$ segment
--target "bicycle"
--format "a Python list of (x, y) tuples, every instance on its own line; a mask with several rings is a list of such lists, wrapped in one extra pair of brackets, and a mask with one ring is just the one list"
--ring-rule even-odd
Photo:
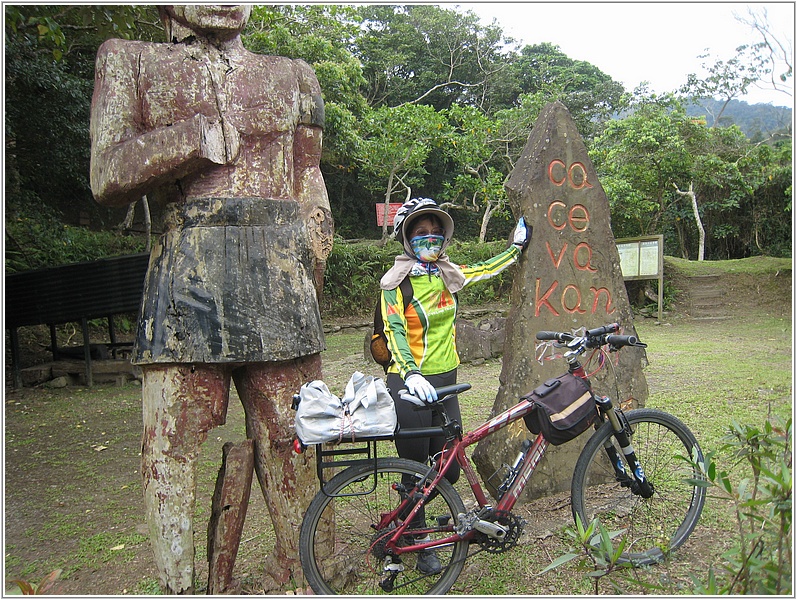
[[(467, 433), (445, 413), (442, 403), (448, 395), (461, 393), (472, 387), (465, 383), (438, 389), (438, 400), (425, 408), (439, 412), (443, 426), (398, 431), (391, 437), (360, 440), (367, 446), (327, 449), (317, 445), (318, 476), (322, 487), (307, 509), (300, 530), (299, 553), (305, 577), (316, 594), (444, 594), (454, 585), (473, 546), (477, 552), (501, 553), (515, 547), (526, 523), (511, 512), (549, 445), (542, 434), (524, 441), (514, 463), (499, 471), (503, 481), (497, 486), (497, 502), (490, 503), (464, 450), (530, 413), (533, 405), (525, 399)], [(629, 550), (621, 558), (636, 565), (655, 564), (684, 543), (696, 525), (705, 501), (705, 488), (694, 482), (702, 477), (683, 457), (702, 462), (704, 457), (694, 436), (682, 421), (663, 411), (641, 408), (624, 412), (607, 396), (596, 396), (597, 418), (594, 431), (576, 461), (571, 487), (571, 513), (586, 525), (596, 518), (609, 530), (624, 530)], [(611, 324), (576, 335), (562, 332), (539, 332), (535, 337), (564, 348), (569, 373), (590, 381), (579, 359), (588, 349), (616, 351), (625, 346), (646, 347), (634, 336), (618, 335), (619, 325)], [(445, 448), (426, 465), (405, 459), (377, 456), (377, 441), (437, 435), (446, 437)], [(476, 507), (467, 511), (459, 493), (443, 476), (454, 462), (459, 464), (476, 501)], [(419, 555), (433, 549), (442, 564), (438, 571), (425, 573), (416, 569)], [(324, 469), (346, 467), (325, 482)], [(362, 453), (366, 458), (349, 458)]]

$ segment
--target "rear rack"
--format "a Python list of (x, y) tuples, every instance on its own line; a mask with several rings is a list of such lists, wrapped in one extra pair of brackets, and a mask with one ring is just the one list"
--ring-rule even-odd
[[(382, 440), (387, 441), (393, 440), (392, 435), (387, 437), (367, 438), (348, 443), (344, 447), (340, 444), (331, 447), (327, 444), (316, 444), (316, 454), (317, 474), (322, 492), (329, 497), (336, 497), (366, 495), (371, 493), (376, 489), (377, 459), (377, 442)], [(332, 494), (326, 488), (328, 481), (324, 479), (324, 470), (341, 468), (370, 463), (372, 467), (373, 485), (370, 490), (356, 493)]]
[[(316, 468), (321, 492), (328, 497), (340, 497), (366, 495), (372, 493), (376, 488), (378, 458), (377, 447), (377, 441), (393, 441), (397, 439), (406, 439), (430, 437), (442, 437), (444, 433), (442, 427), (427, 427), (399, 430), (393, 436), (366, 437), (355, 440), (343, 440), (337, 444), (315, 444), (316, 452)], [(328, 480), (324, 479), (324, 470), (344, 468), (369, 464), (372, 468), (371, 476), (373, 480), (373, 485), (370, 490), (353, 493), (332, 494), (327, 489)]]

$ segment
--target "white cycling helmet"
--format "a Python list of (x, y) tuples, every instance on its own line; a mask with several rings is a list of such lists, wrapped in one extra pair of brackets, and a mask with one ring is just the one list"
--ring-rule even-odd
[(446, 212), (438, 206), (434, 200), (427, 198), (413, 198), (402, 205), (396, 213), (394, 220), (394, 235), (397, 241), (404, 245), (407, 233), (410, 229), (411, 224), (422, 215), (433, 214), (439, 218), (443, 226), (445, 233), (445, 245), (452, 239), (454, 230), (454, 223), (452, 217)]

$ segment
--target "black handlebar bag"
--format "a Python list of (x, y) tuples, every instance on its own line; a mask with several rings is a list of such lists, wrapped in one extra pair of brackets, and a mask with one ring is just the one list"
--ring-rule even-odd
[(533, 410), (523, 418), (527, 428), (534, 434), (542, 433), (545, 439), (552, 445), (560, 445), (573, 439), (588, 429), (599, 416), (594, 396), (587, 381), (569, 373), (548, 380), (531, 392), (521, 397), (534, 405)]

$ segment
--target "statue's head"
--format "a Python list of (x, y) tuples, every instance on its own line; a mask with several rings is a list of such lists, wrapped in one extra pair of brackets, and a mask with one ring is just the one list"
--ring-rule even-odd
[(240, 34), (247, 22), (251, 13), (251, 5), (192, 5), (159, 5), (159, 12), (164, 23), (169, 41), (178, 42), (197, 34), (222, 40), (233, 38)]

